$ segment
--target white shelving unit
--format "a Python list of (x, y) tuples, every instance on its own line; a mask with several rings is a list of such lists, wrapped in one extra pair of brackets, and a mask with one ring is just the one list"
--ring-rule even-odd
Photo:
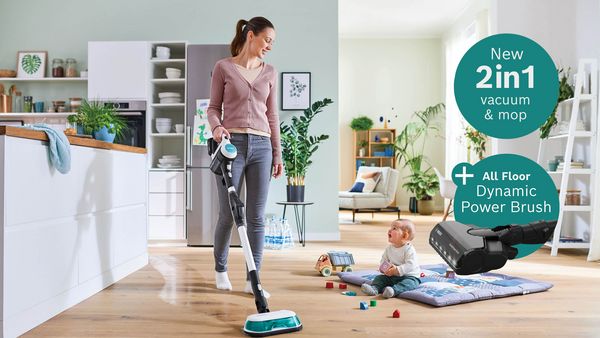
[[(579, 61), (575, 87), (575, 97), (560, 103), (557, 112), (557, 121), (568, 121), (568, 132), (557, 134), (541, 140), (538, 155), (538, 163), (545, 168), (547, 160), (552, 158), (548, 153), (552, 150), (564, 156), (564, 170), (548, 172), (560, 189), (559, 198), (560, 211), (556, 227), (551, 241), (545, 244), (551, 248), (551, 255), (556, 256), (559, 249), (589, 249), (590, 245), (592, 226), (595, 220), (593, 206), (595, 177), (597, 170), (594, 156), (596, 152), (598, 115), (598, 68), (597, 61), (593, 59), (583, 59)], [(582, 205), (565, 205), (567, 190), (573, 188), (581, 190), (582, 198)], [(571, 168), (572, 160), (584, 161), (584, 168)], [(576, 130), (577, 121), (582, 121), (586, 130)], [(590, 93), (584, 93), (584, 81), (591, 81), (587, 87)]]
[[(185, 133), (158, 133), (155, 127), (155, 118), (171, 118), (173, 127), (177, 124), (184, 124), (185, 119), (186, 79), (186, 52), (187, 42), (179, 41), (159, 41), (150, 43), (151, 54), (150, 67), (147, 119), (149, 182), (149, 204), (148, 209), (149, 239), (174, 240), (182, 240), (186, 238), (185, 223), (185, 181), (184, 168), (158, 168), (158, 159), (165, 155), (176, 155), (180, 158), (182, 167), (184, 165)], [(159, 92), (177, 92), (181, 94), (182, 103), (161, 104), (158, 96)], [(155, 59), (157, 45), (170, 48), (170, 59)], [(166, 78), (166, 68), (176, 68), (181, 70), (181, 78), (175, 79)]]

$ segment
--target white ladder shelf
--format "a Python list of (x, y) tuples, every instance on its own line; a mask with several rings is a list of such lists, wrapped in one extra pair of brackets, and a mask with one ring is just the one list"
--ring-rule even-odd
[[(598, 65), (596, 59), (582, 59), (579, 61), (573, 98), (560, 102), (561, 108), (571, 113), (568, 132), (551, 136), (546, 139), (541, 139), (538, 154), (538, 164), (545, 168), (544, 157), (547, 143), (556, 140), (566, 139), (566, 145), (564, 151), (564, 169), (561, 171), (547, 172), (551, 175), (561, 175), (560, 184), (559, 203), (560, 207), (558, 221), (551, 241), (545, 244), (551, 248), (551, 255), (556, 256), (559, 248), (590, 249), (590, 242), (578, 242), (560, 241), (562, 231), (567, 225), (565, 221), (565, 213), (570, 212), (589, 213), (589, 231), (591, 232), (594, 222), (593, 201), (596, 166), (595, 158), (596, 150), (598, 104), (597, 100), (598, 86)], [(589, 199), (589, 205), (565, 205), (566, 197), (570, 175), (589, 175), (589, 185), (588, 189)], [(587, 168), (571, 168), (571, 162), (576, 138), (590, 146), (589, 157), (586, 162), (591, 166)], [(591, 103), (590, 112), (590, 130), (578, 131), (576, 127), (582, 104)], [(589, 93), (583, 93), (583, 81), (590, 78)]]

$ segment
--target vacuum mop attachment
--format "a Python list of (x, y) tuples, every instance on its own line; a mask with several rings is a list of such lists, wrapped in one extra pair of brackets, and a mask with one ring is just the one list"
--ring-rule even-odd
[(211, 171), (216, 174), (223, 177), (222, 183), (224, 184), (228, 192), (229, 202), (235, 223), (237, 227), (246, 262), (249, 277), (255, 299), (255, 303), (258, 313), (248, 316), (244, 328), (244, 332), (250, 336), (257, 337), (262, 337), (302, 330), (302, 325), (298, 317), (293, 311), (285, 310), (270, 312), (266, 299), (264, 296), (258, 273), (254, 261), (246, 230), (245, 209), (243, 202), (240, 199), (232, 182), (231, 165), (237, 154), (237, 150), (235, 146), (229, 142), (228, 137), (223, 137), (222, 141), (218, 145), (211, 137), (208, 141), (208, 153), (212, 157), (210, 167)]
[(507, 260), (515, 258), (519, 251), (511, 245), (522, 244), (544, 244), (554, 232), (557, 221), (539, 221), (523, 225), (508, 225), (491, 228), (480, 228), (452, 221), (438, 223), (432, 230), (429, 239), (429, 243), (435, 250), (457, 274), (464, 275), (486, 272), (491, 270), (498, 269), (505, 265)]

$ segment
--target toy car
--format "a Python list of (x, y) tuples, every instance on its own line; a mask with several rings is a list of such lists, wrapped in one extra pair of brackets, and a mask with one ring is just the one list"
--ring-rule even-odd
[(354, 263), (353, 257), (351, 253), (339, 251), (331, 251), (326, 254), (322, 254), (319, 258), (315, 266), (315, 268), (321, 275), (326, 277), (331, 275), (332, 270), (336, 270), (337, 267), (340, 267), (342, 272), (348, 272), (352, 271), (352, 267), (349, 265), (353, 265)]

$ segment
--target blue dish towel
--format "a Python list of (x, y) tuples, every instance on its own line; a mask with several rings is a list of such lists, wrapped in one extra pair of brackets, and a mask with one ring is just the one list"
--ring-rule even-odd
[(29, 127), (34, 130), (44, 131), (49, 139), (49, 153), (51, 162), (61, 174), (65, 174), (69, 172), (71, 167), (71, 163), (70, 144), (66, 136), (62, 131), (58, 131), (45, 124), (34, 124)]

